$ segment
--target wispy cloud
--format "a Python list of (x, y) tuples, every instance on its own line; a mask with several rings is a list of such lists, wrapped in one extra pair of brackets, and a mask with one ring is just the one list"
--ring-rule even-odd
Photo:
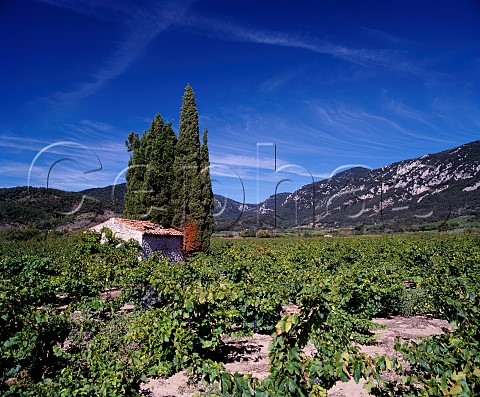
[[(230, 154), (219, 155), (217, 154), (211, 156), (211, 170), (212, 180), (215, 192), (221, 194), (233, 195), (232, 197), (242, 202), (241, 187), (245, 187), (246, 198), (246, 202), (258, 202), (274, 193), (277, 188), (279, 192), (289, 191), (293, 191), (307, 184), (329, 178), (333, 170), (328, 170), (329, 172), (320, 173), (308, 169), (300, 164), (290, 163), (281, 158), (277, 159), (277, 168), (275, 171), (273, 158), (261, 156), (234, 155)], [(222, 192), (227, 188), (227, 193)]]
[(12, 161), (12, 154), (0, 161), (0, 171), (2, 178), (17, 181), (13, 183), (35, 186), (46, 186), (47, 175), (52, 166), (51, 181), (56, 187), (68, 190), (76, 190), (113, 184), (118, 175), (122, 183), (125, 176), (120, 172), (127, 164), (129, 155), (116, 129), (108, 124), (90, 120), (82, 120), (78, 123), (65, 124), (59, 127), (63, 139), (57, 140), (20, 137), (9, 134), (0, 134), (0, 149), (10, 151), (14, 150), (18, 152), (18, 158), (23, 158), (24, 162)]
[(460, 134), (466, 138), (463, 139), (478, 139), (480, 128), (480, 108), (476, 103), (450, 96), (443, 95), (435, 98), (432, 103), (432, 113), (440, 120), (450, 126), (451, 131), (455, 131), (455, 135)]
[(419, 123), (423, 124), (428, 127), (432, 130), (439, 130), (438, 126), (434, 125), (430, 120), (433, 116), (424, 111), (419, 110), (405, 104), (405, 103), (389, 99), (387, 102), (387, 107), (395, 114), (401, 117), (412, 120)]
[[(358, 161), (388, 158), (387, 152), (392, 146), (379, 139), (374, 133), (384, 133), (378, 129), (372, 131), (362, 127), (353, 119), (354, 115), (343, 114), (334, 106), (321, 106), (313, 101), (306, 101), (293, 108), (279, 108), (269, 112), (263, 112), (254, 108), (235, 108), (220, 112), (210, 118), (209, 125), (213, 134), (217, 131), (221, 131), (221, 135), (212, 135), (210, 150), (211, 155), (218, 163), (223, 162), (233, 167), (248, 165), (255, 167), (257, 144), (268, 142), (276, 144), (277, 154), (282, 161), (277, 163), (277, 168), (294, 162), (309, 169), (303, 173), (306, 177), (309, 172), (318, 177), (324, 177), (340, 163), (354, 159)], [(274, 169), (273, 147), (261, 147), (260, 158), (267, 162), (266, 168)], [(410, 143), (404, 142), (405, 147)]]
[(247, 179), (255, 180), (258, 178), (262, 179), (265, 174), (268, 180), (272, 181), (272, 177), (276, 175), (273, 180), (284, 178), (286, 174), (318, 178), (323, 179), (329, 177), (330, 173), (318, 173), (313, 170), (309, 170), (300, 164), (292, 163), (277, 157), (276, 164), (277, 168), (275, 170), (275, 161), (273, 157), (267, 158), (259, 154), (259, 156), (252, 156), (228, 154), (220, 155), (216, 154), (211, 156), (211, 161), (212, 165), (211, 170), (212, 175), (236, 177), (237, 175)]
[(94, 130), (105, 132), (109, 132), (115, 129), (114, 128), (114, 127), (108, 124), (84, 119), (80, 122), (85, 126), (88, 127)]
[[(83, 152), (85, 148), (89, 148), (93, 151), (98, 152), (112, 152), (114, 156), (117, 160), (122, 157), (119, 153), (127, 153), (123, 141), (118, 138), (117, 134), (105, 134), (106, 129), (109, 128), (107, 124), (100, 123), (100, 130), (93, 124), (85, 120), (77, 124), (65, 124), (60, 127), (62, 134), (62, 139), (50, 139), (46, 138), (42, 139), (16, 136), (11, 134), (0, 134), (0, 147), (23, 151), (38, 153), (48, 146), (54, 145), (49, 151), (49, 153), (64, 155), (74, 155)], [(108, 131), (114, 131), (112, 126)], [(55, 145), (60, 142), (65, 144)]]
[(97, 150), (107, 152), (116, 152), (118, 156), (122, 157), (121, 153), (127, 154), (124, 142), (127, 135), (125, 131), (120, 130), (113, 126), (105, 123), (85, 119), (75, 123), (66, 123), (60, 126), (59, 128), (63, 136), (74, 141), (79, 142), (87, 146), (96, 148)]
[[(115, 175), (112, 171), (99, 170), (97, 159), (77, 156), (60, 156), (49, 153), (33, 164), (28, 162), (24, 162), (8, 160), (0, 162), (0, 173), (2, 176), (2, 180), (13, 180), (17, 185), (46, 187), (48, 182), (48, 186), (68, 190), (79, 190), (96, 186), (104, 186), (112, 183)], [(99, 171), (94, 172), (86, 172), (94, 169)], [(62, 159), (64, 161), (56, 161)]]
[[(67, 103), (90, 96), (110, 81), (123, 74), (159, 34), (173, 27), (184, 27), (201, 34), (221, 40), (248, 42), (275, 46), (296, 48), (340, 59), (365, 67), (376, 66), (417, 76), (430, 78), (438, 73), (427, 70), (415, 60), (409, 58), (405, 51), (388, 49), (355, 48), (330, 42), (323, 39), (290, 33), (243, 26), (228, 20), (193, 15), (187, 12), (193, 0), (178, 3), (171, 0), (164, 2), (148, 1), (135, 4), (118, 1), (99, 2), (92, 0), (37, 0), (42, 2), (100, 19), (119, 21), (125, 26), (125, 35), (112, 50), (107, 59), (96, 70), (91, 72), (87, 81), (82, 81), (70, 89), (56, 92), (42, 100), (46, 102), (56, 104)], [(294, 71), (280, 75), (264, 82), (260, 88), (264, 91), (271, 91), (284, 84), (302, 71)], [(383, 32), (367, 30), (370, 34), (381, 35)], [(388, 37), (390, 42), (395, 41), (395, 36)]]
[(428, 134), (423, 133), (423, 129), (417, 127), (419, 123), (426, 124), (423, 120), (418, 120), (421, 116), (397, 106), (394, 113), (376, 112), (371, 109), (365, 109), (358, 106), (337, 104), (333, 106), (323, 106), (313, 102), (309, 102), (312, 111), (316, 113), (321, 122), (330, 133), (332, 144), (335, 139), (337, 143), (347, 147), (356, 146), (366, 149), (387, 150), (397, 150), (401, 148), (410, 148), (420, 144), (432, 143), (451, 144), (452, 142), (440, 135)]
[(267, 93), (275, 91), (286, 84), (291, 80), (305, 72), (306, 68), (305, 67), (301, 68), (298, 68), (294, 70), (290, 70), (279, 74), (272, 77), (260, 84), (260, 91)]
[(21, 177), (23, 179), (24, 177), (26, 182), (25, 174), (26, 176), (28, 172), (29, 166), (30, 165), (25, 163), (16, 161), (5, 161), (0, 164), (0, 174), (2, 175), (2, 179), (5, 178), (17, 178)]
[[(400, 101), (387, 98), (385, 102), (386, 108), (394, 116), (406, 123), (410, 123), (418, 129), (426, 132), (431, 137), (431, 141), (447, 144), (452, 147), (455, 143), (472, 141), (478, 139), (480, 128), (480, 109), (475, 102), (462, 99), (455, 97), (444, 96), (435, 98), (432, 103), (420, 109)], [(420, 137), (425, 140), (423, 135)]]
[(435, 136), (422, 134), (403, 127), (395, 121), (387, 117), (374, 114), (370, 114), (363, 111), (358, 114), (365, 119), (370, 119), (381, 124), (388, 126), (392, 130), (396, 131), (402, 134), (416, 139), (420, 139), (424, 141), (436, 142), (441, 143), (450, 143), (452, 142), (442, 139), (436, 138)]
[(87, 97), (96, 92), (108, 82), (123, 74), (131, 64), (149, 45), (159, 34), (178, 22), (184, 15), (192, 1), (178, 3), (172, 2), (158, 2), (140, 3), (136, 6), (128, 5), (122, 2), (101, 2), (90, 0), (77, 1), (73, 0), (39, 0), (46, 3), (71, 10), (101, 19), (111, 19), (117, 17), (116, 20), (124, 23), (126, 30), (125, 37), (117, 45), (104, 63), (95, 71), (91, 73), (89, 81), (83, 81), (70, 90), (59, 91), (42, 100), (48, 103), (59, 104), (59, 103), (73, 101)]
[(391, 70), (406, 73), (420, 77), (431, 77), (439, 74), (428, 70), (412, 59), (403, 51), (387, 49), (355, 48), (330, 42), (326, 40), (284, 32), (253, 28), (239, 25), (231, 21), (190, 16), (184, 20), (184, 24), (190, 28), (210, 37), (218, 39), (245, 42), (250, 42), (275, 46), (296, 48), (334, 57), (363, 66), (378, 66)]
[[(248, 156), (231, 154), (227, 154), (223, 155), (213, 154), (211, 157), (211, 162), (220, 164), (225, 165), (239, 167), (247, 167), (252, 168), (257, 167), (264, 169), (274, 170), (274, 161), (273, 156), (269, 159), (262, 158), (253, 156)], [(277, 164), (284, 164), (283, 160), (277, 159)]]
[(43, 147), (49, 144), (48, 140), (43, 140), (35, 138), (31, 138), (21, 137), (9, 134), (0, 134), (0, 147), (6, 148), (10, 148), (16, 150), (39, 151)]
[(364, 27), (360, 27), (359, 30), (367, 35), (376, 39), (379, 41), (386, 43), (393, 44), (401, 46), (409, 46), (409, 47), (418, 45), (414, 41), (398, 36), (393, 35), (380, 30)]
[(104, 1), (100, 2), (96, 0), (81, 0), (77, 1), (73, 0), (37, 0), (43, 3), (61, 8), (68, 9), (77, 13), (93, 17), (97, 19), (108, 20), (125, 20), (130, 18), (128, 10), (130, 9), (123, 0), (115, 1)]

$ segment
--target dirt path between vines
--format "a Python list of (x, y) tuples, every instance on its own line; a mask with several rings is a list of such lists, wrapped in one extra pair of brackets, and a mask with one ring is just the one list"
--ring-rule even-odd
[[(417, 316), (408, 317), (397, 317), (373, 319), (378, 324), (383, 325), (387, 328), (373, 331), (378, 334), (376, 344), (369, 346), (361, 346), (361, 351), (371, 356), (382, 355), (395, 356), (394, 346), (395, 338), (399, 337), (406, 341), (433, 335), (439, 335), (450, 331), (451, 329), (447, 321), (433, 318)], [(231, 339), (233, 338), (225, 338), (225, 366), (228, 372), (248, 373), (260, 379), (267, 377), (269, 373), (268, 346), (272, 339), (269, 335), (254, 334), (250, 337)], [(183, 371), (165, 379), (153, 379), (141, 386), (142, 391), (146, 396), (155, 397), (191, 397), (208, 391), (203, 384), (190, 384), (187, 374)], [(363, 382), (356, 384), (353, 379), (348, 382), (339, 382), (327, 393), (331, 397), (366, 397), (370, 395), (363, 389)], [(313, 346), (307, 346), (307, 350), (312, 350)]]

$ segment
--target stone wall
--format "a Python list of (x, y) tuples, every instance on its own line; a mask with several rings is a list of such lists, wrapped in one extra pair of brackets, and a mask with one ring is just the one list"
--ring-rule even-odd
[(110, 219), (105, 222), (91, 228), (93, 230), (100, 232), (103, 227), (109, 228), (113, 232), (115, 237), (128, 241), (129, 239), (133, 239), (139, 242), (140, 246), (142, 243), (142, 232), (131, 228), (124, 224), (120, 222)]
[(178, 236), (170, 236), (148, 235), (143, 235), (142, 243), (143, 253), (147, 259), (153, 252), (157, 252), (166, 258), (168, 258), (170, 262), (175, 262), (184, 261), (184, 257), (182, 251), (182, 238)]
[(182, 251), (182, 236), (167, 236), (143, 234), (143, 233), (113, 219), (110, 219), (102, 223), (91, 228), (93, 230), (99, 232), (105, 227), (113, 231), (115, 237), (128, 241), (128, 240), (133, 239), (139, 242), (143, 250), (142, 257), (147, 258), (155, 251), (159, 252), (160, 256), (168, 258), (170, 262), (175, 262), (184, 261), (184, 257)]

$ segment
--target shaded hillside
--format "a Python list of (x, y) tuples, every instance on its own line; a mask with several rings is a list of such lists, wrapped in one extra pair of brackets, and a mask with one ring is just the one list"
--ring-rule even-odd
[(111, 202), (101, 199), (85, 197), (81, 192), (68, 192), (55, 189), (17, 187), (0, 189), (0, 223), (1, 227), (12, 226), (29, 226), (41, 228), (55, 228), (64, 225), (69, 225), (74, 228), (85, 227), (103, 221), (114, 214)]
[(122, 183), (115, 185), (110, 185), (105, 187), (97, 188), (91, 188), (78, 192), (86, 196), (94, 198), (107, 202), (110, 202), (112, 206), (115, 210), (115, 212), (122, 213), (124, 206), (124, 198), (126, 191), (126, 183)]

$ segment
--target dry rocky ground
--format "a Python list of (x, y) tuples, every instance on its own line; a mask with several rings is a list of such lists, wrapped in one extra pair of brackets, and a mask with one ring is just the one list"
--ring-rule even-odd
[[(376, 344), (368, 346), (361, 346), (361, 351), (371, 356), (386, 354), (393, 357), (396, 353), (394, 347), (395, 338), (399, 337), (406, 341), (433, 335), (438, 335), (450, 331), (450, 325), (444, 320), (426, 317), (398, 317), (373, 319), (376, 323), (386, 328), (373, 331), (378, 334)], [(226, 337), (224, 341), (227, 346), (225, 358), (225, 368), (230, 372), (248, 373), (260, 379), (267, 377), (269, 373), (268, 346), (272, 339), (269, 335), (254, 334), (254, 336), (234, 339)], [(187, 374), (183, 371), (167, 379), (153, 379), (141, 386), (145, 396), (156, 397), (188, 397), (200, 394), (207, 391), (204, 385), (190, 383)], [(365, 397), (369, 395), (363, 388), (362, 379), (358, 385), (352, 380), (348, 382), (338, 382), (329, 392), (330, 397)]]

